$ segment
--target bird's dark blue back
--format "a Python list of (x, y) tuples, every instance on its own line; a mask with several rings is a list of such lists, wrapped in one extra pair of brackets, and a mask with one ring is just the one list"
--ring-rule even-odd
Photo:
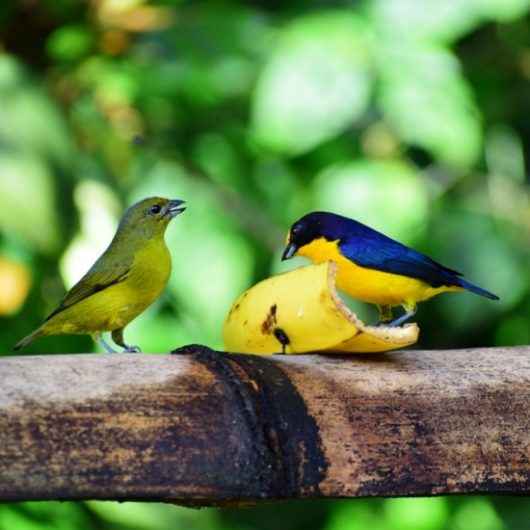
[(410, 248), (363, 224), (352, 219), (326, 212), (315, 212), (310, 215), (318, 227), (322, 236), (329, 240), (339, 240), (339, 247), (343, 255), (360, 266), (373, 269), (423, 280), (434, 288), (444, 285), (460, 285), (460, 273), (436, 262), (427, 256)]

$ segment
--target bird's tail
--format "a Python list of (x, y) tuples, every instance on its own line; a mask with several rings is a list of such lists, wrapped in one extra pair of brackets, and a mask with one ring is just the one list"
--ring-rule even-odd
[(26, 347), (27, 346), (36, 339), (44, 334), (41, 328), (39, 328), (33, 332), (19, 341), (13, 348), (16, 351)]
[(466, 280), (462, 278), (459, 278), (459, 286), (460, 286), (469, 291), (492, 300), (499, 300), (498, 296), (486, 290), (481, 288)]

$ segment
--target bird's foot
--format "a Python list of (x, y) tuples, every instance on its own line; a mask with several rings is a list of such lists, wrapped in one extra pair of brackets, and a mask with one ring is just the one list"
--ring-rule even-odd
[(124, 340), (123, 334), (124, 328), (122, 328), (113, 330), (111, 335), (114, 342), (119, 346), (123, 348), (122, 353), (140, 353), (141, 349), (137, 346), (131, 346), (127, 344)]
[(401, 316), (387, 324), (390, 327), (396, 327), (400, 326), (415, 315), (416, 313), (416, 309), (412, 309), (414, 310), (409, 310), (406, 312)]
[(96, 333), (92, 336), (93, 340), (101, 346), (106, 354), (112, 354), (117, 353), (103, 338), (100, 333)]

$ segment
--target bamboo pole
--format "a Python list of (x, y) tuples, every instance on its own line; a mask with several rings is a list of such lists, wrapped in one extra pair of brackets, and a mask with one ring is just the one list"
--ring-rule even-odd
[(0, 501), (43, 499), (132, 499), (169, 501), (187, 505), (221, 505), (291, 498), (431, 495), (457, 493), (528, 493), (530, 489), (530, 347), (441, 351), (412, 351), (367, 356), (287, 356), (261, 357), (223, 354), (192, 345), (176, 355), (64, 355), (0, 358)]

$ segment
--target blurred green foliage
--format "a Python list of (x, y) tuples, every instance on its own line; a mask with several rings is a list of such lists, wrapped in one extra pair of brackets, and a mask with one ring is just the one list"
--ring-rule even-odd
[[(109, 243), (122, 209), (140, 197), (157, 194), (187, 199), (190, 208), (167, 232), (175, 267), (166, 296), (127, 329), (127, 339), (149, 351), (163, 351), (193, 341), (221, 347), (220, 327), (231, 301), (253, 282), (285, 268), (278, 260), (285, 232), (294, 219), (312, 209), (329, 209), (357, 218), (424, 251), (502, 297), (496, 305), (468, 294), (444, 296), (422, 305), (417, 319), (422, 329), (422, 348), (529, 343), (530, 156), (530, 0), (393, 0), (282, 2), (103, 0), (4, 0), (0, 6), (0, 351), (8, 352), (16, 340), (36, 326)], [(523, 499), (462, 497), (430, 499), (300, 503), (241, 510), (189, 510), (150, 503), (30, 503), (0, 506), (0, 530), (97, 529), (285, 530), (442, 529), (493, 530), (527, 528), (530, 511)], [(46, 338), (27, 351), (87, 351), (94, 346), (84, 336)], [(368, 319), (371, 311), (352, 303)]]

